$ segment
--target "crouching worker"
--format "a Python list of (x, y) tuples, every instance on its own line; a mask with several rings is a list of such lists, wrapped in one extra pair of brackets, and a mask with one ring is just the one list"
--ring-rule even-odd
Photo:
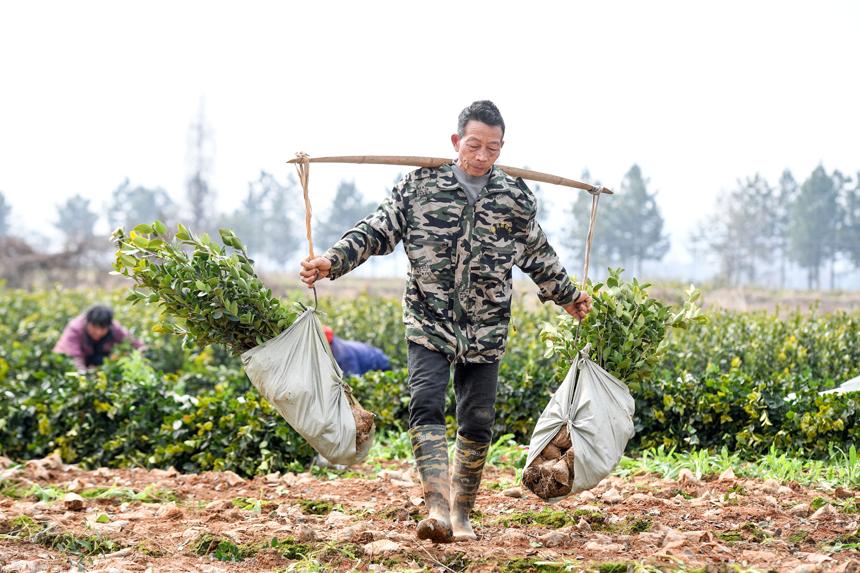
[(113, 310), (105, 305), (95, 305), (82, 314), (71, 320), (66, 326), (53, 351), (71, 357), (79, 371), (84, 371), (90, 368), (101, 366), (105, 358), (110, 356), (113, 347), (128, 339), (132, 346), (137, 349), (143, 348), (143, 344), (138, 340), (132, 337), (117, 321), (113, 320)]
[[(374, 255), (389, 254), (402, 239), (410, 264), (404, 303), (410, 392), (409, 431), (429, 516), (418, 524), (417, 537), (438, 542), (477, 539), (468, 517), (474, 505), (492, 435), (500, 358), (504, 354), (511, 309), (512, 269), (516, 264), (539, 286), (539, 299), (556, 303), (572, 315), (582, 319), (591, 309), (591, 297), (575, 288), (536, 219), (536, 198), (521, 179), (511, 177), (495, 166), (503, 144), (505, 126), (497, 107), (489, 101), (477, 101), (462, 111), (451, 139), (457, 160), (437, 168), (422, 168), (407, 174), (375, 212), (356, 225), (322, 256), (302, 262), (301, 278), (309, 288), (319, 278), (339, 278)], [(445, 420), (445, 397), (452, 369), (456, 402), (457, 433), (452, 475), (450, 479)]]
[(346, 340), (336, 336), (330, 327), (324, 326), (324, 331), (328, 342), (331, 348), (333, 357), (343, 372), (344, 376), (359, 376), (371, 371), (385, 371), (390, 370), (390, 360), (380, 349), (368, 344), (356, 341)]

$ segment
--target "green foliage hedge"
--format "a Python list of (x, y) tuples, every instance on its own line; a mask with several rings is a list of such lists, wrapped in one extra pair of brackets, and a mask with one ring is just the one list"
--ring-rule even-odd
[[(17, 459), (40, 457), (59, 450), (66, 461), (93, 466), (174, 466), (183, 471), (230, 470), (246, 475), (282, 469), (295, 462), (306, 463), (314, 453), (251, 387), (238, 360), (221, 347), (182, 348), (179, 338), (151, 331), (159, 319), (156, 307), (132, 307), (125, 300), (128, 292), (0, 291), (0, 454)], [(664, 446), (722, 448), (750, 453), (766, 452), (771, 445), (805, 456), (824, 457), (830, 449), (860, 442), (859, 395), (820, 396), (816, 393), (860, 373), (860, 314), (743, 313), (709, 312), (709, 322), (669, 332), (664, 355), (650, 378), (631, 385), (637, 403), (636, 436), (629, 448)], [(379, 416), (378, 425), (382, 431), (406, 427), (408, 396), (400, 302), (361, 297), (353, 300), (321, 300), (324, 319), (341, 337), (366, 341), (385, 350), (396, 369), (350, 380), (360, 402)], [(508, 352), (501, 366), (495, 434), (511, 433), (522, 442), (528, 442), (534, 422), (567, 367), (559, 358), (548, 357), (540, 333), (547, 322), (558, 324), (560, 313), (549, 304), (533, 312), (515, 308)], [(85, 376), (75, 373), (72, 362), (50, 351), (67, 321), (94, 302), (111, 303), (118, 319), (149, 345), (142, 354), (128, 353)]]

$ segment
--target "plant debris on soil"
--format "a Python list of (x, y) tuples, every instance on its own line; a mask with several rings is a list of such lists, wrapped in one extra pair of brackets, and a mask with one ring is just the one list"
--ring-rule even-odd
[[(636, 571), (762, 571), (855, 573), (860, 570), (860, 492), (775, 483), (771, 480), (720, 478), (669, 480), (653, 476), (609, 477), (595, 488), (551, 505), (517, 487), (493, 487), (515, 482), (514, 470), (487, 468), (472, 519), (479, 540), (440, 545), (415, 539), (415, 516), (424, 512), (421, 486), (410, 462), (368, 462), (340, 473), (318, 468), (311, 473), (276, 473), (247, 480), (229, 471), (184, 475), (174, 470), (112, 469), (82, 470), (51, 457), (0, 470), (0, 572), (73, 571), (176, 573), (180, 572), (287, 571)], [(124, 495), (69, 495), (95, 491), (114, 491)]]

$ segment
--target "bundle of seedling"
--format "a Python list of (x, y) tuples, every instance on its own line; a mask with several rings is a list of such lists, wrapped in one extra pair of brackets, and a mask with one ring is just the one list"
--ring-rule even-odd
[[(224, 229), (218, 230), (223, 245), (219, 245), (206, 234), (194, 235), (181, 225), (172, 237), (161, 221), (150, 224), (140, 224), (127, 233), (122, 229), (115, 231), (112, 238), (117, 247), (114, 267), (116, 272), (133, 280), (136, 286), (127, 299), (134, 303), (158, 304), (162, 311), (162, 320), (156, 329), (181, 336), (184, 344), (201, 346), (220, 344), (240, 355), (279, 336), (295, 322), (301, 311), (300, 305), (285, 305), (266, 288), (254, 272), (253, 263), (240, 240), (232, 230)], [(356, 425), (356, 448), (361, 449), (373, 431), (373, 414), (364, 410), (351, 394), (346, 391)]]
[(633, 432), (633, 399), (629, 390), (636, 392), (651, 379), (665, 352), (670, 328), (685, 328), (692, 323), (706, 321), (697, 304), (700, 293), (693, 287), (688, 289), (681, 308), (675, 309), (647, 295), (648, 284), (639, 283), (635, 278), (628, 282), (621, 279), (621, 269), (610, 269), (607, 281), (589, 286), (593, 300), (593, 310), (579, 325), (572, 317), (564, 316), (558, 325), (546, 325), (540, 335), (547, 346), (547, 355), (558, 354), (558, 378), (565, 377), (536, 424), (528, 461), (522, 477), (523, 485), (543, 499), (556, 499), (593, 486), (613, 469)]

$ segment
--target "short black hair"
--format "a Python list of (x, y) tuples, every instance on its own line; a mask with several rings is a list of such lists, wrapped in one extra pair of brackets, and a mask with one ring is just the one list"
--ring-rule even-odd
[(86, 322), (95, 326), (102, 327), (110, 327), (113, 320), (113, 312), (110, 307), (103, 305), (94, 305), (86, 311)]
[(457, 134), (463, 136), (467, 123), (471, 120), (475, 120), (491, 126), (500, 126), (502, 131), (503, 136), (505, 132), (505, 123), (496, 105), (492, 102), (488, 100), (480, 100), (474, 102), (470, 105), (462, 110), (458, 118), (458, 123)]

